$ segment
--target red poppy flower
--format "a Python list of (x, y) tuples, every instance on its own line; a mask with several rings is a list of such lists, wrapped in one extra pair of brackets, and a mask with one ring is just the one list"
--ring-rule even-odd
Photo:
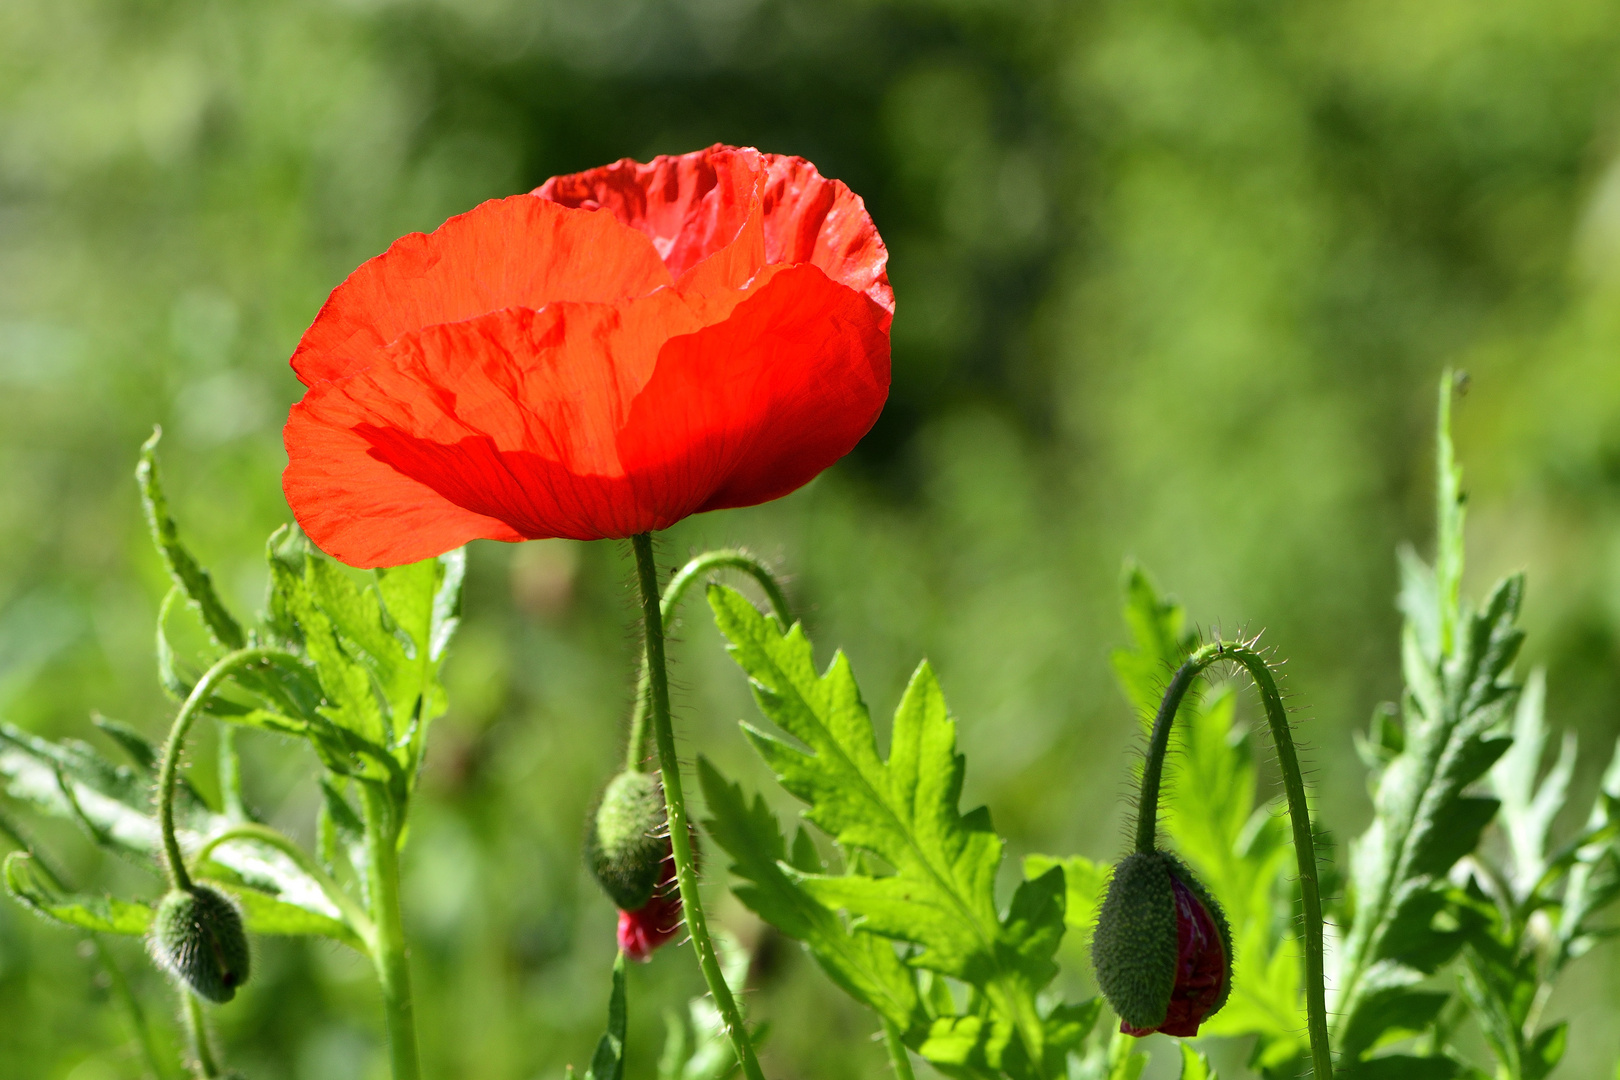
[(659, 883), (648, 901), (635, 911), (619, 911), (617, 938), (619, 948), (632, 960), (646, 962), (657, 948), (677, 936), (683, 924), (684, 915), (676, 877), (676, 866), (672, 851), (664, 859)]
[(1176, 971), (1164, 1021), (1153, 1027), (1138, 1027), (1122, 1020), (1121, 1033), (1141, 1037), (1157, 1032), (1180, 1037), (1196, 1037), (1200, 1025), (1224, 1000), (1229, 968), (1222, 936), (1210, 911), (1194, 892), (1173, 873), (1170, 880), (1174, 898), (1178, 943)]
[(308, 389), (287, 422), (284, 491), (300, 523), (317, 545), (345, 562), (366, 567), (414, 562), (480, 537), (500, 540), (623, 537), (666, 527), (694, 512), (762, 503), (797, 489), (850, 450), (873, 424), (887, 396), (893, 298), (885, 275), (886, 251), (859, 197), (802, 159), (720, 146), (644, 164), (627, 161), (551, 180), (531, 194), (487, 202), (427, 234), (408, 234), (354, 272), (332, 295), (298, 345), (291, 364)]

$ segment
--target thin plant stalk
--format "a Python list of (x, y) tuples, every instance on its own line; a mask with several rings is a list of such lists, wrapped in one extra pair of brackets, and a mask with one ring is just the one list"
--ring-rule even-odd
[(1291, 734), (1291, 725), (1272, 671), (1265, 658), (1246, 643), (1217, 640), (1194, 651), (1175, 672), (1154, 721), (1149, 750), (1143, 774), (1136, 837), (1136, 852), (1147, 853), (1156, 849), (1158, 800), (1171, 725), (1188, 690), (1201, 673), (1216, 662), (1229, 661), (1242, 665), (1254, 680), (1262, 699), (1285, 790), (1292, 829), (1304, 917), (1305, 985), (1308, 1030), (1314, 1078), (1330, 1080), (1333, 1071), (1325, 1000), (1323, 924), (1318, 873), (1305, 786)]
[(892, 1022), (885, 1019), (883, 1023), (884, 1042), (896, 1080), (915, 1080), (914, 1074), (907, 1050), (899, 1030)]
[(180, 757), (191, 725), (226, 678), (239, 669), (261, 663), (279, 662), (302, 665), (301, 659), (282, 651), (268, 648), (246, 648), (229, 653), (214, 664), (198, 681), (175, 718), (164, 746), (158, 781), (158, 803), (165, 869), (172, 887), (179, 890), (189, 890), (192, 884), (175, 832), (174, 803)]
[(664, 647), (664, 621), (650, 534), (640, 533), (632, 537), (642, 602), (652, 727), (658, 754), (672, 850), (685, 921), (706, 982), (747, 1080), (765, 1080), (737, 1003), (725, 981), (707, 925), (699, 889), (671, 717)]
[(182, 999), (182, 1012), (189, 1038), (195, 1067), (195, 1075), (203, 1080), (214, 1080), (222, 1075), (220, 1068), (214, 1057), (205, 1018), (200, 1002), (185, 986), (179, 986), (178, 991)]
[(367, 781), (360, 783), (364, 812), (367, 890), (372, 928), (371, 954), (382, 993), (394, 1080), (419, 1080), (420, 1068), (407, 948), (401, 913), (398, 850), (401, 823), (397, 819), (396, 806), (383, 785)]
[[(677, 572), (663, 592), (660, 607), (663, 632), (667, 635), (673, 624), (680, 605), (691, 586), (710, 573), (725, 569), (736, 570), (750, 575), (759, 583), (785, 628), (791, 620), (786, 597), (771, 571), (762, 560), (741, 549), (716, 549), (695, 557)], [(626, 771), (642, 771), (651, 754), (647, 744), (651, 733), (648, 723), (650, 708), (649, 669), (645, 652), (642, 657), (626, 753)]]

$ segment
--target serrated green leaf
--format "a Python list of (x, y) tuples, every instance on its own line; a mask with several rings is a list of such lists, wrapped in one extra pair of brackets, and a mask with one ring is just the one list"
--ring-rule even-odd
[(1336, 1075), (1342, 1080), (1453, 1080), (1465, 1074), (1464, 1067), (1452, 1058), (1442, 1056), (1424, 1057), (1409, 1055), (1389, 1055), (1354, 1063)]
[[(53, 817), (74, 822), (84, 828), (97, 843), (123, 853), (149, 858), (157, 851), (158, 835), (156, 821), (148, 815), (151, 787), (149, 778), (126, 766), (114, 765), (86, 744), (71, 740), (58, 743), (38, 738), (8, 724), (0, 723), (0, 772), (8, 794)], [(177, 789), (176, 818), (181, 828), (194, 833), (215, 826), (216, 818), (185, 783)]]
[(210, 883), (228, 892), (237, 902), (241, 910), (245, 927), (249, 933), (284, 936), (320, 936), (345, 944), (364, 955), (366, 951), (365, 945), (347, 924), (339, 920), (284, 901), (261, 890), (215, 879)]
[(1139, 1080), (1149, 1061), (1148, 1056), (1137, 1052), (1137, 1039), (1115, 1031), (1110, 1041), (1107, 1054), (1107, 1080)]
[(1182, 1065), (1180, 1080), (1218, 1080), (1218, 1074), (1205, 1057), (1193, 1048), (1190, 1043), (1180, 1042)]
[(625, 955), (620, 951), (615, 960), (612, 973), (607, 1029), (599, 1041), (585, 1080), (623, 1080), (623, 1057), (627, 1026), (627, 1013), (625, 1001)]
[(709, 599), (733, 657), (749, 675), (760, 710), (806, 750), (745, 724), (744, 731), (785, 788), (808, 805), (806, 816), (847, 850), (870, 852), (894, 869), (892, 876), (793, 874), (802, 887), (825, 906), (847, 910), (858, 928), (920, 947), (909, 962), (977, 986), (990, 1004), (993, 1019), (1016, 1031), (1027, 1059), (1046, 1072), (1045, 1029), (1034, 996), (1056, 972), (1051, 957), (1063, 932), (1064, 885), (1057, 873), (1019, 887), (1005, 924), (996, 911), (994, 885), (1003, 850), (984, 809), (962, 814), (958, 806), (964, 763), (955, 748), (955, 728), (930, 667), (920, 665), (895, 713), (887, 760), (879, 754), (871, 721), (844, 655), (837, 654), (824, 675), (816, 670), (809, 642), (798, 625), (786, 633), (736, 591), (711, 585)]
[(156, 428), (143, 447), (135, 475), (141, 491), (143, 506), (154, 543), (177, 586), (197, 610), (215, 643), (226, 650), (242, 649), (246, 639), (239, 622), (230, 614), (215, 592), (210, 576), (181, 543), (161, 486), (156, 458), (156, 447), (161, 438), (161, 428)]
[(1557, 759), (1543, 778), (1540, 770), (1551, 731), (1545, 719), (1545, 669), (1538, 668), (1530, 674), (1521, 693), (1513, 720), (1512, 745), (1492, 767), (1489, 777), (1491, 788), (1501, 802), (1501, 824), (1508, 840), (1511, 859), (1511, 877), (1518, 901), (1524, 901), (1548, 868), (1547, 842), (1552, 823), (1564, 806), (1576, 759), (1577, 739), (1573, 733), (1565, 733)]
[(1420, 990), (1408, 985), (1387, 985), (1367, 995), (1352, 1024), (1348, 1025), (1336, 1049), (1342, 1061), (1355, 1061), (1387, 1042), (1405, 1036), (1417, 1034), (1426, 1029), (1449, 999), (1450, 995), (1442, 992)]
[[(1576, 846), (1558, 918), (1557, 947), (1552, 962), (1554, 971), (1584, 952), (1595, 940), (1590, 920), (1620, 897), (1620, 859), (1612, 835), (1602, 841)], [(1616, 746), (1587, 820), (1586, 834), (1600, 835), (1620, 824), (1620, 740)]]
[(1067, 927), (1077, 935), (1071, 942), (1083, 948), (1088, 947), (1097, 911), (1112, 868), (1111, 864), (1091, 860), (1081, 856), (1062, 858), (1037, 854), (1026, 855), (1023, 865), (1025, 880), (1040, 878), (1054, 867), (1062, 867), (1066, 892), (1064, 917)]
[(146, 933), (154, 914), (148, 905), (119, 899), (111, 896), (65, 893), (54, 888), (39, 871), (33, 857), (26, 852), (14, 851), (5, 859), (3, 870), (7, 890), (22, 905), (51, 920), (83, 930), (136, 936)]
[(119, 721), (94, 713), (91, 718), (92, 724), (120, 746), (132, 760), (139, 771), (149, 776), (155, 775), (158, 764), (158, 749), (144, 735), (132, 727)]
[[(672, 1012), (666, 1014), (666, 1042), (660, 1059), (658, 1080), (726, 1080), (737, 1071), (737, 1062), (734, 1049), (711, 997), (705, 994), (690, 1000), (686, 1019)], [(751, 959), (749, 953), (733, 935), (720, 930), (714, 937), (723, 977), (742, 1006), (746, 1000), (743, 986)], [(757, 1049), (769, 1035), (769, 1024), (750, 1025), (750, 1039)]]
[(1567, 1047), (1568, 1022), (1561, 1022), (1539, 1033), (1529, 1046), (1522, 1060), (1524, 1080), (1543, 1080), (1561, 1061)]
[(900, 961), (890, 940), (847, 928), (836, 912), (821, 903), (784, 869), (795, 865), (801, 872), (820, 873), (821, 863), (801, 850), (791, 865), (776, 817), (758, 795), (750, 805), (739, 786), (727, 781), (705, 757), (698, 757), (698, 774), (711, 817), (703, 823), (707, 832), (732, 859), (731, 873), (744, 881), (732, 889), (742, 903), (781, 932), (804, 943), (829, 977), (841, 988), (903, 1032), (918, 1034), (927, 1021), (917, 991), (915, 974)]
[(1196, 634), (1189, 626), (1185, 611), (1173, 598), (1162, 596), (1144, 569), (1133, 561), (1127, 561), (1123, 573), (1123, 584), (1126, 597), (1124, 615), (1134, 641), (1135, 648), (1115, 650), (1111, 659), (1116, 675), (1127, 698), (1144, 721), (1152, 721), (1173, 671), (1196, 645)]
[[(1483, 830), (1498, 815), (1499, 801), (1470, 793), (1470, 786), (1492, 769), (1518, 799), (1527, 789), (1522, 774), (1539, 769), (1540, 746), (1522, 748), (1517, 757), (1503, 758), (1511, 743), (1504, 730), (1520, 691), (1510, 671), (1523, 636), (1516, 623), (1524, 586), (1520, 576), (1501, 582), (1477, 614), (1461, 598), (1464, 505), (1449, 429), (1452, 388), (1449, 375), (1441, 386), (1437, 440), (1437, 537), (1435, 566), (1431, 568), (1408, 549), (1401, 551), (1402, 668), (1405, 679), (1399, 749), (1392, 747), (1374, 788), (1374, 822), (1352, 847), (1353, 922), (1344, 930), (1334, 978), (1338, 999), (1330, 1004), (1339, 1041), (1354, 1030), (1357, 1044), (1375, 1046), (1384, 1032), (1375, 1030), (1389, 1016), (1377, 1004), (1391, 988), (1410, 984), (1454, 954), (1471, 916), (1445, 880), (1458, 859), (1476, 848)], [(1519, 716), (1527, 730), (1540, 719), (1521, 710)], [(1381, 731), (1367, 740), (1389, 745)]]

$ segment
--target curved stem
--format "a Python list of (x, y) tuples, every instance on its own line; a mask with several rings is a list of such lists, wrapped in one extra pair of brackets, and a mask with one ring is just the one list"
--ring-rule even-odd
[(699, 890), (672, 724), (664, 652), (664, 618), (660, 604), (656, 566), (649, 533), (638, 534), (632, 538), (642, 599), (652, 723), (657, 748), (672, 848), (685, 921), (707, 985), (747, 1080), (764, 1080), (740, 1010), (725, 980), (708, 930)]
[(172, 724), (163, 752), (158, 784), (158, 802), (165, 866), (172, 888), (187, 890), (192, 885), (175, 833), (173, 806), (180, 755), (190, 726), (225, 678), (240, 668), (254, 664), (274, 661), (302, 665), (301, 659), (280, 650), (265, 648), (245, 648), (228, 654), (213, 665), (195, 685)]
[(372, 956), (381, 989), (389, 1038), (393, 1080), (418, 1080), (420, 1070), (407, 946), (401, 913), (398, 850), (401, 827), (399, 808), (383, 784), (363, 781), (358, 785), (362, 795), (365, 835), (367, 891), (374, 926)]
[(244, 823), (230, 828), (212, 837), (195, 852), (193, 860), (200, 863), (220, 846), (235, 840), (251, 840), (272, 848), (286, 855), (315, 882), (348, 924), (373, 952), (375, 948), (375, 927), (365, 911), (310, 855), (288, 836), (270, 827), (255, 823)]
[[(663, 631), (667, 635), (680, 605), (691, 586), (708, 574), (723, 569), (737, 570), (751, 575), (762, 587), (784, 627), (792, 623), (786, 597), (771, 571), (762, 560), (741, 549), (717, 549), (696, 556), (677, 572), (663, 593), (660, 608)], [(626, 771), (639, 771), (650, 755), (647, 745), (650, 698), (649, 669), (643, 652), (626, 754)]]
[(1155, 850), (1158, 799), (1171, 725), (1186, 693), (1199, 674), (1218, 661), (1234, 661), (1247, 669), (1260, 692), (1284, 785), (1292, 827), (1304, 916), (1305, 988), (1313, 1071), (1317, 1080), (1330, 1080), (1332, 1069), (1325, 1000), (1323, 925), (1318, 875), (1305, 786), (1291, 734), (1291, 726), (1269, 663), (1248, 645), (1217, 640), (1200, 648), (1185, 660), (1172, 679), (1155, 718), (1142, 785), (1135, 844), (1138, 853)]
[(907, 1051), (898, 1028), (891, 1021), (883, 1020), (883, 1032), (885, 1045), (896, 1080), (916, 1080)]

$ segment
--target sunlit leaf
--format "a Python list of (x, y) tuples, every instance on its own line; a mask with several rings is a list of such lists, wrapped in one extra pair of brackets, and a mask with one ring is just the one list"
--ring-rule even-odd
[(809, 643), (798, 626), (785, 633), (736, 591), (714, 585), (708, 596), (734, 659), (749, 674), (759, 709), (806, 750), (745, 723), (745, 733), (786, 789), (807, 804), (806, 816), (848, 852), (868, 852), (894, 870), (890, 875), (790, 873), (802, 887), (826, 907), (846, 911), (857, 928), (918, 947), (908, 962), (978, 987), (988, 1005), (988, 1033), (979, 1040), (990, 1067), (1051, 1076), (1062, 1069), (1061, 1059), (1047, 1057), (1045, 1021), (1034, 998), (1056, 973), (1053, 955), (1064, 931), (1064, 883), (1057, 869), (1018, 887), (1004, 919), (997, 910), (993, 890), (1003, 848), (983, 808), (963, 815), (958, 806), (964, 762), (955, 749), (955, 728), (929, 665), (920, 665), (896, 710), (887, 760), (878, 753), (873, 726), (846, 659), (839, 653), (824, 674), (816, 670)]
[(32, 856), (17, 850), (5, 858), (3, 872), (7, 889), (13, 897), (26, 907), (45, 917), (78, 929), (127, 935), (140, 935), (148, 931), (153, 917), (153, 909), (146, 904), (122, 900), (111, 896), (63, 893), (51, 885), (40, 871)]

